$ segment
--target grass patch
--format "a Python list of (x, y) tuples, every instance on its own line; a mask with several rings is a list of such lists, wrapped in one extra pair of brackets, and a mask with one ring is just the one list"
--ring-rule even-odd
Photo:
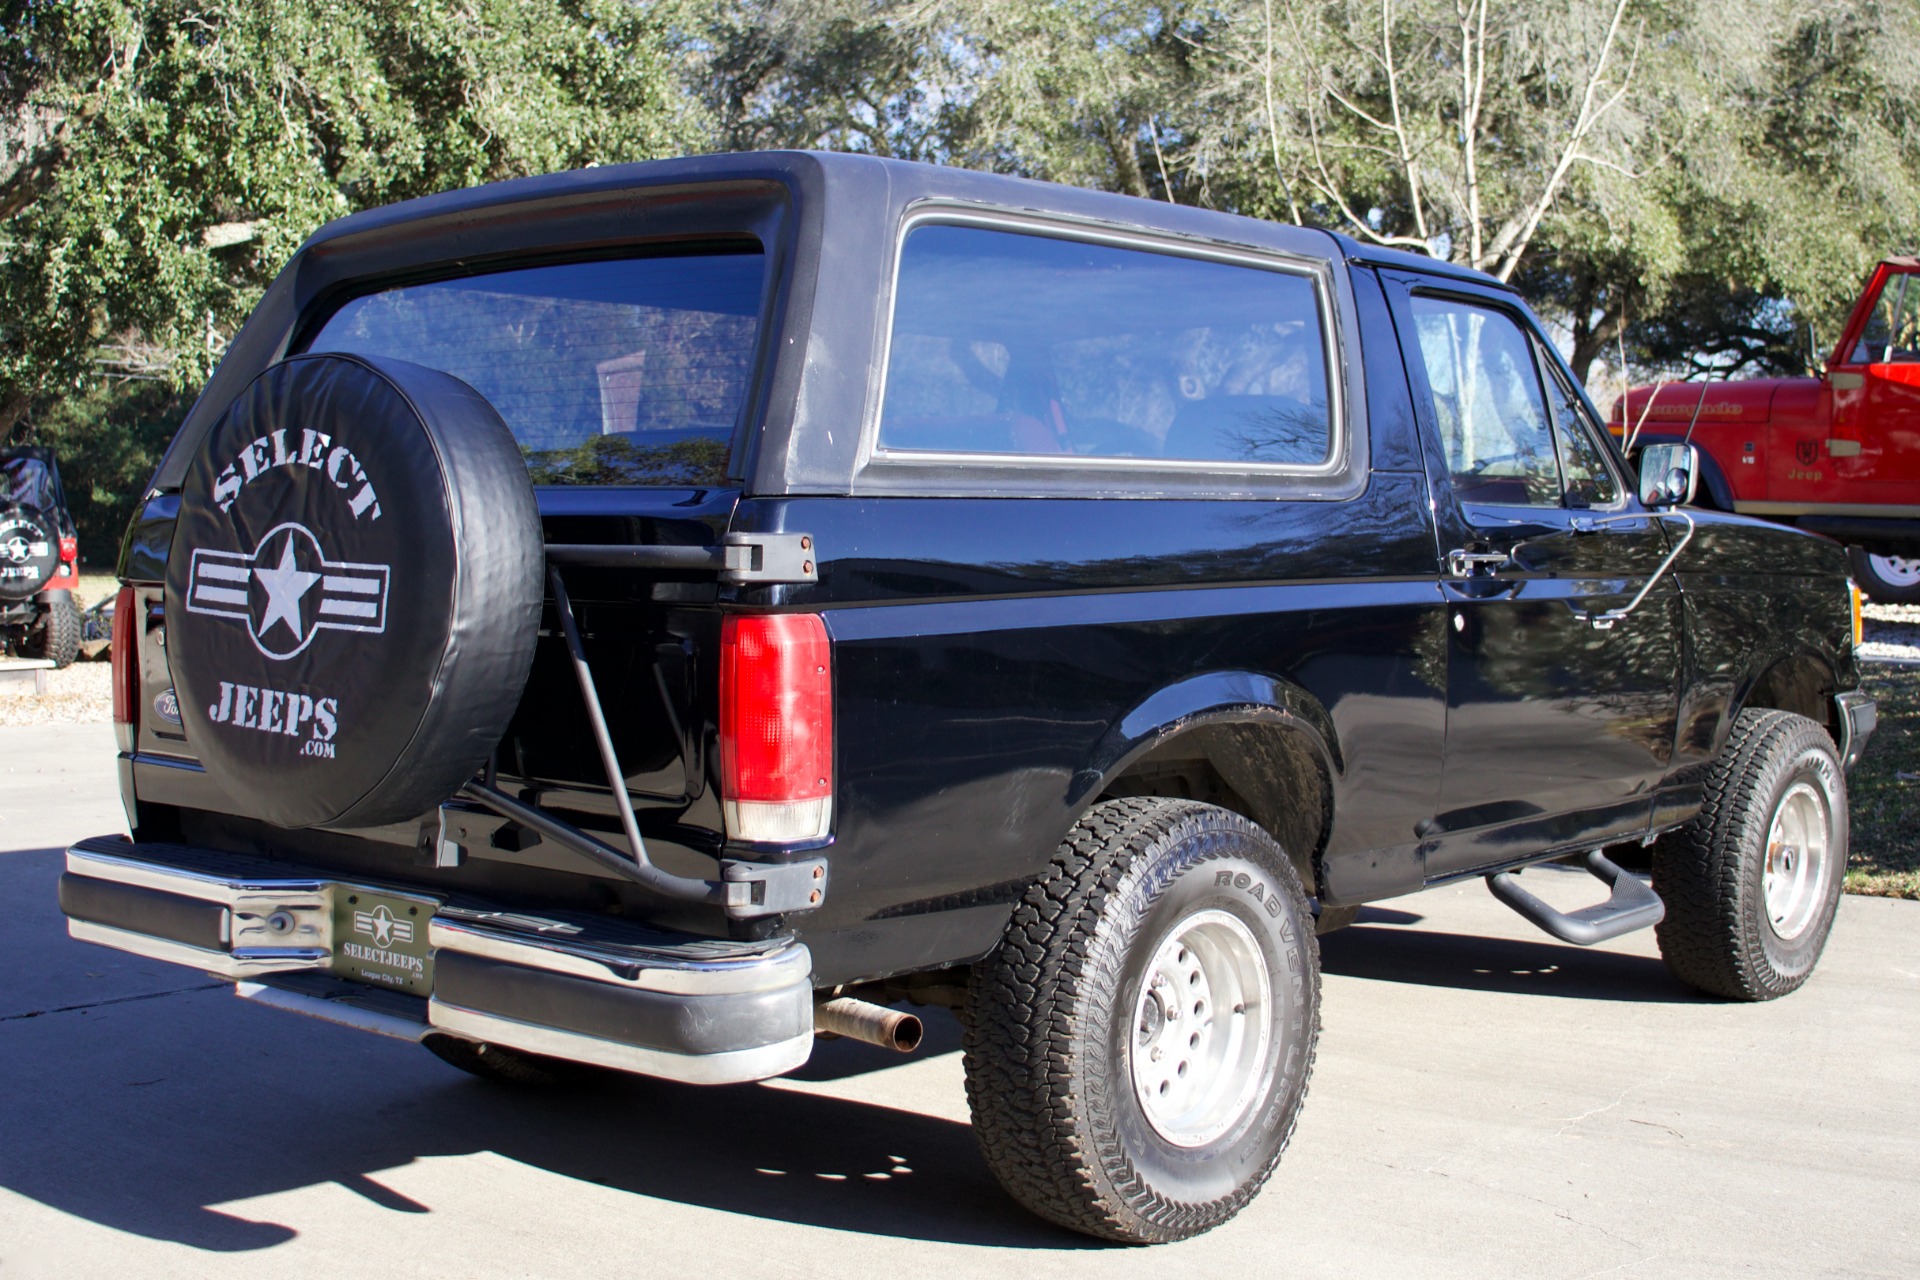
[(75, 601), (83, 609), (110, 598), (117, 592), (119, 585), (117, 578), (111, 573), (82, 572), (79, 577), (78, 587), (74, 592)]
[(1849, 892), (1920, 900), (1920, 668), (1863, 662), (1864, 687), (1878, 702), (1879, 726), (1865, 754), (1849, 778), (1851, 849), (1845, 887)]

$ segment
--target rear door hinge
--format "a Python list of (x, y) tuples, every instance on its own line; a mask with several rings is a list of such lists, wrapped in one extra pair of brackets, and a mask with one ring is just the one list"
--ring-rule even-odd
[(720, 575), (723, 582), (742, 585), (809, 584), (817, 581), (814, 545), (811, 534), (728, 533), (723, 539), (724, 564)]
[(787, 863), (759, 863), (728, 859), (721, 861), (721, 882), (724, 887), (723, 906), (729, 918), (744, 919), (817, 909), (825, 897), (828, 865), (824, 859), (814, 858)]

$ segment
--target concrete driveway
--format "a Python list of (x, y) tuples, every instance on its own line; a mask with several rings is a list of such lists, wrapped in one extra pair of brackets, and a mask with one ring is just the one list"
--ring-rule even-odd
[[(1822, 969), (1802, 993), (1766, 1006), (1733, 1006), (1695, 998), (1668, 978), (1646, 933), (1588, 952), (1551, 943), (1471, 884), (1396, 901), (1326, 942), (1325, 1022), (1314, 1086), (1292, 1147), (1265, 1193), (1231, 1225), (1189, 1243), (1144, 1251), (1103, 1247), (1038, 1223), (1004, 1197), (976, 1155), (966, 1117), (955, 1028), (935, 1020), (926, 1050), (909, 1060), (833, 1042), (795, 1079), (716, 1090), (619, 1080), (568, 1096), (510, 1091), (466, 1078), (418, 1049), (247, 1006), (201, 975), (69, 942), (53, 898), (63, 843), (121, 825), (108, 729), (0, 729), (0, 1067), (0, 1280), (45, 1276), (485, 1277), (886, 1275), (1021, 1276), (1811, 1277), (1920, 1275), (1920, 903), (1848, 898)], [(1568, 903), (1586, 892), (1577, 874), (1541, 872), (1536, 890)]]

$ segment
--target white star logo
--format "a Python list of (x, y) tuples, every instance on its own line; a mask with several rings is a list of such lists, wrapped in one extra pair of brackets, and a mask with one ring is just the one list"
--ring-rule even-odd
[(267, 603), (256, 634), (263, 638), (277, 622), (284, 623), (298, 641), (304, 637), (300, 607), (301, 599), (323, 575), (299, 569), (294, 556), (293, 539), (291, 534), (283, 546), (283, 553), (278, 566), (272, 570), (255, 567), (253, 573), (267, 592)]
[(378, 906), (373, 915), (373, 931), (376, 945), (382, 948), (388, 947), (392, 944), (395, 921), (385, 905)]
[(384, 950), (397, 943), (410, 945), (415, 935), (413, 922), (395, 917), (385, 904), (380, 904), (371, 913), (363, 910), (354, 912), (354, 928), (357, 933), (372, 938), (376, 947)]

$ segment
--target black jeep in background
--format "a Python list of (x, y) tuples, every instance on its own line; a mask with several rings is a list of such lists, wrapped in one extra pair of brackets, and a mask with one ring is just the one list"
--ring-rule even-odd
[(0, 654), (50, 660), (61, 669), (75, 661), (81, 641), (82, 614), (72, 594), (78, 587), (78, 534), (67, 507), (54, 454), (50, 449), (30, 446), (0, 447)]
[[(413, 1041), (496, 1080), (562, 1080), (581, 1063), (706, 1084), (765, 1079), (805, 1063), (817, 1030), (910, 1048), (919, 1023), (898, 1004), (947, 1005), (964, 1022), (967, 1089), (985, 1158), (1014, 1197), (1055, 1222), (1118, 1241), (1175, 1240), (1223, 1222), (1261, 1188), (1295, 1127), (1320, 1026), (1317, 933), (1350, 921), (1358, 905), (1473, 876), (1553, 934), (1586, 943), (1652, 924), (1677, 976), (1727, 999), (1771, 999), (1808, 979), (1834, 919), (1847, 847), (1846, 773), (1875, 724), (1857, 672), (1858, 603), (1833, 542), (1686, 505), (1694, 458), (1669, 446), (1638, 486), (1527, 307), (1489, 277), (1319, 232), (1075, 189), (860, 157), (769, 153), (598, 169), (463, 191), (352, 217), (318, 231), (267, 293), (171, 446), (126, 540), (113, 649), (121, 776), (132, 834), (75, 845), (59, 890), (73, 936), (229, 977), (242, 997)], [(1612, 890), (1585, 912), (1556, 912), (1519, 886), (1520, 866), (1577, 859)], [(1601, 851), (1650, 844), (1652, 888)]]

